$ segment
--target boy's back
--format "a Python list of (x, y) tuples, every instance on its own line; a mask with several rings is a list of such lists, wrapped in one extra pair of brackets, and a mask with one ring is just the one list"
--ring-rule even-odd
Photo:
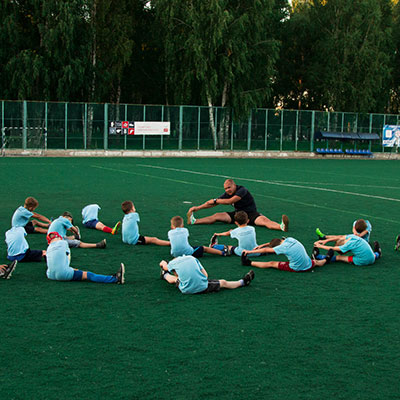
[(230, 232), (230, 236), (237, 239), (239, 243), (238, 244), (239, 249), (244, 250), (251, 250), (257, 247), (256, 238), (255, 228), (252, 226), (247, 226), (249, 225), (241, 227), (236, 228)]
[(11, 223), (12, 227), (24, 227), (29, 221), (29, 220), (33, 215), (33, 213), (24, 207), (20, 205), (15, 211), (12, 217)]
[(189, 233), (188, 229), (183, 227), (179, 227), (172, 229), (168, 232), (168, 237), (171, 243), (171, 255), (175, 257), (186, 255), (191, 255), (193, 252), (193, 247), (189, 243), (188, 239)]
[(284, 254), (288, 259), (290, 268), (297, 271), (302, 271), (311, 268), (312, 263), (311, 259), (308, 255), (303, 245), (297, 240), (291, 237), (287, 237), (280, 245), (274, 247), (274, 250), (277, 255)]
[(139, 231), (138, 222), (140, 222), (140, 218), (138, 212), (132, 212), (125, 215), (122, 221), (122, 242), (129, 244), (136, 244), (139, 238)]
[[(27, 236), (25, 229), (22, 227), (13, 227), (5, 233), (5, 240), (7, 245), (7, 249), (8, 257), (16, 257), (14, 256), (25, 254), (29, 247), (28, 243), (25, 238), (26, 234)], [(14, 258), (19, 261), (18, 258)], [(20, 257), (23, 258), (23, 256)]]
[(375, 261), (375, 256), (373, 251), (368, 242), (362, 238), (353, 234), (348, 234), (350, 235), (346, 235), (346, 240), (347, 240), (345, 244), (339, 247), (342, 252), (345, 253), (349, 251), (353, 252), (353, 263), (360, 266), (373, 264)]

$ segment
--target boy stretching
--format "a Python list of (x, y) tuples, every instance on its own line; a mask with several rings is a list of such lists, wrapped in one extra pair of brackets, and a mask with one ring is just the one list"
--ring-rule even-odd
[[(52, 222), (49, 227), (49, 232), (56, 232), (67, 241), (69, 248), (106, 248), (106, 238), (97, 243), (85, 243), (80, 240), (80, 235), (79, 228), (73, 225), (73, 219), (72, 214), (68, 212), (64, 212), (63, 214)], [(75, 236), (67, 236), (67, 231), (71, 231)]]
[(171, 242), (164, 240), (158, 239), (157, 237), (153, 237), (143, 236), (139, 234), (138, 222), (140, 222), (140, 218), (136, 210), (132, 201), (124, 201), (121, 205), (122, 210), (125, 215), (122, 222), (122, 241), (128, 244), (137, 245), (135, 244), (141, 245), (154, 244), (160, 246), (169, 246)]
[(5, 239), (7, 246), (7, 258), (11, 261), (17, 260), (19, 262), (40, 262), (44, 259), (46, 255), (46, 251), (42, 250), (31, 250), (28, 243), (25, 238), (27, 234), (26, 230), (22, 227), (13, 227), (7, 231), (5, 235)]
[[(35, 233), (47, 233), (48, 226), (51, 222), (48, 218), (33, 211), (38, 207), (39, 203), (34, 197), (27, 197), (25, 200), (24, 205), (17, 208), (13, 214), (11, 223), (12, 227), (24, 227), (28, 234)], [(29, 220), (33, 217), (37, 219)], [(39, 222), (39, 220), (43, 222)]]
[[(234, 214), (234, 221), (238, 228), (221, 233), (215, 233), (211, 239), (210, 247), (223, 251), (226, 246), (218, 244), (218, 236), (229, 236), (238, 240), (238, 246), (228, 246), (229, 254), (234, 254), (240, 257), (243, 251), (247, 250), (251, 250), (257, 247), (256, 238), (255, 228), (248, 225), (249, 219), (247, 213), (243, 211), (239, 211)], [(252, 256), (259, 256), (259, 253), (255, 252)]]
[(191, 255), (194, 257), (198, 258), (202, 257), (204, 252), (206, 253), (219, 255), (226, 256), (228, 252), (228, 248), (229, 247), (225, 246), (224, 250), (219, 250), (214, 248), (203, 246), (194, 247), (190, 246), (188, 239), (189, 235), (188, 229), (184, 227), (184, 219), (180, 216), (176, 216), (171, 219), (171, 229), (168, 233), (168, 237), (171, 244), (171, 254), (173, 257), (177, 257), (185, 255)]
[[(333, 255), (333, 251), (329, 252), (327, 256), (322, 260), (313, 260), (308, 256), (304, 247), (299, 241), (291, 237), (286, 238), (280, 238), (272, 239), (271, 242), (261, 245), (250, 251), (243, 252), (241, 259), (242, 265), (248, 266), (252, 266), (260, 268), (273, 268), (285, 271), (296, 272), (305, 272), (310, 270), (317, 266), (322, 266), (330, 262), (330, 260)], [(247, 256), (253, 253), (282, 254), (283, 254), (287, 257), (289, 261), (285, 262), (272, 261), (268, 262), (257, 262), (249, 260)]]
[(99, 230), (113, 235), (117, 234), (121, 226), (121, 222), (119, 221), (115, 224), (114, 228), (110, 228), (98, 220), (98, 211), (102, 208), (97, 204), (92, 204), (85, 206), (82, 210), (83, 225), (88, 228), (93, 229)]
[[(342, 254), (335, 256), (331, 257), (331, 262), (340, 261), (360, 266), (365, 266), (373, 264), (376, 260), (382, 256), (382, 252), (379, 244), (376, 240), (374, 243), (374, 250), (372, 250), (368, 242), (355, 234), (348, 235), (329, 236), (324, 240), (320, 240), (314, 243), (313, 258), (318, 259), (322, 259), (325, 257), (319, 254), (319, 249), (323, 249), (335, 251)], [(329, 241), (334, 241), (336, 245), (332, 246), (326, 245)], [(348, 256), (343, 253), (351, 252), (354, 255)]]
[(161, 274), (161, 279), (165, 280), (170, 284), (174, 284), (184, 294), (202, 294), (220, 291), (221, 288), (234, 289), (245, 286), (248, 286), (254, 278), (254, 272), (251, 270), (238, 281), (214, 280), (209, 280), (207, 272), (201, 264), (200, 261), (192, 256), (181, 256), (167, 263), (164, 259), (160, 262)]
[[(361, 219), (359, 219), (355, 221), (354, 220), (352, 230), (353, 234), (362, 238), (368, 242), (369, 244), (370, 235), (372, 230), (372, 226), (370, 222), (367, 220)], [(332, 237), (334, 235), (326, 235), (318, 228), (317, 227), (316, 232), (316, 233), (320, 239), (321, 240), (325, 240)]]
[(13, 262), (7, 265), (7, 264), (0, 265), (0, 278), (6, 279), (10, 279), (14, 270), (18, 262), (19, 261), (15, 260)]
[(121, 266), (117, 273), (113, 275), (101, 275), (86, 271), (74, 269), (70, 267), (70, 251), (67, 242), (56, 232), (50, 232), (47, 236), (47, 240), (49, 245), (47, 249), (47, 277), (52, 280), (63, 281), (81, 281), (85, 280), (98, 283), (109, 283), (124, 284), (125, 280), (124, 276), (125, 272), (124, 264), (121, 263)]

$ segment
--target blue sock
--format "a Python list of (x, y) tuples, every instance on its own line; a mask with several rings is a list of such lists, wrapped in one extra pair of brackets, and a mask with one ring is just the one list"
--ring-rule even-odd
[(87, 274), (87, 280), (92, 282), (103, 283), (113, 283), (117, 282), (117, 278), (113, 276), (109, 275), (101, 275), (93, 273), (88, 271)]
[(224, 245), (220, 244), (215, 244), (217, 245), (213, 245), (212, 248), (222, 251), (224, 251)]
[(325, 256), (324, 256), (320, 254), (319, 254), (315, 257), (317, 260), (321, 260), (325, 259)]
[(380, 254), (377, 252), (375, 252), (374, 255), (375, 255), (375, 259), (376, 259), (380, 258)]

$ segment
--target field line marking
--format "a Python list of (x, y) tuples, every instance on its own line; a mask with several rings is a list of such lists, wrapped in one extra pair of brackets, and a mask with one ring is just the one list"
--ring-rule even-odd
[[(201, 186), (221, 190), (220, 186), (209, 185), (205, 184), (201, 184), (187, 181), (179, 180), (146, 174), (130, 171), (94, 165), (91, 165), (92, 168), (96, 168), (110, 171), (114, 172), (123, 173), (141, 176), (148, 177), (165, 181), (165, 180), (174, 182), (187, 184), (197, 186)], [(300, 205), (307, 207), (312, 207), (330, 211), (333, 211), (350, 214), (354, 215), (357, 212), (353, 211), (345, 210), (329, 207), (311, 203), (307, 203), (285, 198), (281, 198), (273, 196), (255, 193), (254, 192), (255, 196), (267, 198), (280, 201), (292, 203)], [(394, 223), (398, 223), (390, 219), (384, 218), (367, 214), (361, 213), (357, 213), (357, 215), (370, 218), (377, 219), (387, 222)]]
[(263, 183), (275, 185), (312, 190), (330, 192), (344, 194), (348, 195), (361, 197), (372, 198), (389, 201), (400, 202), (400, 199), (391, 198), (380, 196), (358, 193), (344, 191), (332, 189), (298, 185), (293, 184), (279, 183), (280, 182), (262, 180), (249, 178), (237, 177), (215, 174), (200, 172), (196, 171), (184, 170), (173, 168), (165, 167), (153, 166), (142, 164), (136, 164), (139, 166), (143, 167), (159, 169), (175, 171), (194, 174), (224, 178), (229, 178), (259, 183)]

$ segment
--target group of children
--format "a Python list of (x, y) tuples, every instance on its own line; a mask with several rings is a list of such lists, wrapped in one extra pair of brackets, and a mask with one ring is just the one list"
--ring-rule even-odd
[[(325, 235), (317, 228), (318, 239), (314, 244), (311, 259), (308, 255), (303, 245), (297, 240), (291, 237), (276, 238), (262, 245), (257, 245), (255, 228), (249, 225), (249, 218), (245, 211), (237, 211), (234, 216), (235, 228), (212, 236), (209, 246), (191, 246), (189, 242), (189, 231), (184, 226), (184, 219), (175, 215), (171, 220), (171, 228), (168, 234), (168, 241), (153, 237), (140, 235), (138, 225), (140, 218), (132, 201), (124, 201), (121, 206), (124, 216), (122, 223), (118, 221), (112, 229), (99, 221), (98, 216), (100, 208), (98, 204), (91, 204), (84, 207), (82, 211), (83, 224), (86, 228), (98, 230), (114, 235), (121, 229), (123, 242), (132, 245), (147, 245), (170, 246), (173, 260), (169, 262), (162, 260), (160, 264), (162, 279), (177, 286), (181, 292), (190, 294), (215, 292), (223, 288), (233, 289), (248, 285), (255, 278), (252, 269), (237, 281), (210, 280), (206, 271), (198, 259), (205, 253), (226, 257), (232, 255), (240, 257), (242, 265), (260, 268), (274, 268), (285, 271), (304, 272), (333, 262), (340, 261), (361, 266), (373, 264), (382, 253), (378, 242), (374, 242), (373, 250), (368, 242), (372, 228), (370, 222), (362, 219), (354, 222), (352, 235)], [(106, 245), (106, 238), (97, 243), (88, 243), (82, 242), (79, 228), (74, 224), (72, 213), (66, 212), (56, 219), (51, 220), (35, 212), (39, 202), (32, 197), (28, 197), (23, 205), (15, 211), (12, 218), (12, 227), (6, 232), (7, 258), (12, 262), (8, 265), (0, 265), (0, 278), (9, 279), (18, 262), (47, 261), (47, 277), (52, 280), (77, 281), (87, 280), (93, 282), (124, 284), (125, 267), (123, 263), (114, 275), (102, 275), (70, 267), (70, 248), (93, 248), (104, 249)], [(48, 250), (31, 250), (25, 238), (28, 233), (47, 233)], [(254, 261), (255, 257), (269, 254), (283, 254), (288, 258), (288, 262), (270, 261)], [(238, 246), (220, 244), (218, 239), (227, 236), (238, 240)], [(320, 253), (320, 249), (328, 250), (325, 256)], [(334, 246), (329, 246), (328, 242), (334, 242)], [(346, 255), (349, 251), (353, 255)]]

